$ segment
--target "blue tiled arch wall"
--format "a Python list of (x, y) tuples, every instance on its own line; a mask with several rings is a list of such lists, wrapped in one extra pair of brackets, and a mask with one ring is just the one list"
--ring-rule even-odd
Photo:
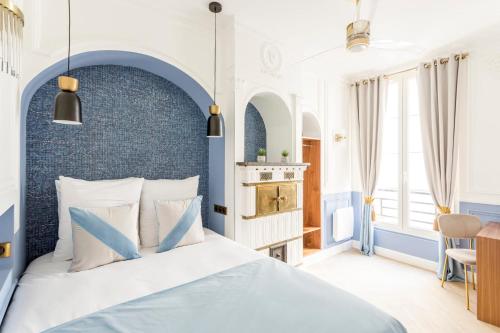
[(249, 103), (246, 108), (245, 115), (245, 130), (244, 147), (244, 151), (245, 161), (256, 161), (257, 156), (257, 152), (259, 148), (267, 148), (266, 137), (266, 129), (265, 124), (257, 108), (253, 104)]
[[(139, 176), (151, 179), (162, 178), (183, 178), (200, 174), (199, 193), (208, 198), (209, 143), (206, 137), (206, 118), (198, 105), (180, 88), (164, 78), (138, 68), (112, 65), (80, 67), (71, 73), (81, 80), (79, 95), (82, 101), (84, 126), (66, 126), (52, 123), (52, 110), (54, 97), (58, 90), (55, 78), (41, 86), (31, 99), (26, 120), (26, 234), (28, 262), (38, 256), (53, 250), (57, 237), (57, 202), (55, 194), (54, 180), (60, 175), (88, 179), (108, 179)], [(208, 200), (204, 200), (203, 217), (205, 224), (208, 218)]]

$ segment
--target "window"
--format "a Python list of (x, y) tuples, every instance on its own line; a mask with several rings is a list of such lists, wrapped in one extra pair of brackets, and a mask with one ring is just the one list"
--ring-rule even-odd
[(418, 100), (418, 89), (415, 73), (390, 79), (387, 88), (387, 102), (383, 122), (383, 134), (380, 171), (375, 196), (374, 207), (377, 214), (377, 226), (419, 235), (432, 235), (432, 226), (436, 212), (428, 186), (423, 158), (422, 141), (420, 130), (420, 120)]

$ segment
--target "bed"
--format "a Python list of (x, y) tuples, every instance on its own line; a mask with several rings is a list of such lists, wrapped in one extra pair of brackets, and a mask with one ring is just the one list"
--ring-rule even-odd
[(29, 266), (19, 284), (2, 327), (2, 332), (30, 333), (35, 332), (216, 332), (367, 332), (376, 333), (406, 332), (405, 328), (395, 319), (356, 297), (334, 287), (304, 272), (239, 245), (205, 228), (205, 242), (157, 254), (154, 248), (142, 248), (140, 259), (119, 262), (78, 273), (67, 273), (70, 261), (52, 262), (50, 253), (36, 259)]
[[(224, 140), (207, 140), (206, 135), (206, 118), (203, 112), (213, 102), (201, 87), (192, 96), (167, 80), (136, 68), (106, 65), (73, 69), (72, 73), (90, 84), (78, 93), (85, 104), (85, 125), (69, 129), (52, 124), (49, 110), (52, 105), (56, 79), (49, 81), (37, 91), (30, 103), (26, 121), (26, 204), (20, 208), (25, 214), (27, 268), (18, 285), (0, 330), (7, 333), (60, 332), (219, 332), (343, 332), (398, 333), (407, 331), (398, 321), (364, 301), (284, 263), (267, 257), (208, 230), (203, 225), (224, 234), (224, 216), (213, 211), (214, 204), (224, 204), (232, 192), (225, 193), (225, 172)], [(135, 251), (129, 260), (100, 262), (85, 268), (74, 266), (82, 253), (95, 255), (95, 259), (106, 253), (125, 255), (118, 246), (129, 244), (114, 231), (114, 240), (104, 236), (110, 224), (124, 233), (118, 223), (135, 227), (127, 230), (128, 241), (132, 241)], [(195, 201), (197, 214), (187, 215), (202, 237), (189, 245), (169, 247), (171, 239), (185, 237), (177, 232), (188, 223), (184, 217)], [(170, 233), (160, 234), (169, 220), (161, 218), (160, 212), (171, 204), (162, 200), (181, 202), (188, 198), (191, 203), (175, 219)], [(121, 219), (110, 213), (109, 218), (78, 220), (86, 207), (88, 212), (135, 211), (134, 219)], [(96, 224), (102, 227), (84, 240), (81, 228)], [(99, 187), (76, 191), (76, 185), (86, 180)], [(165, 185), (199, 177), (195, 185)], [(120, 189), (117, 183), (134, 183), (133, 188)], [(158, 249), (149, 243), (153, 240), (159, 245)], [(138, 202), (140, 212), (138, 221), (136, 207)], [(207, 96), (202, 102), (198, 96)], [(90, 245), (96, 239), (102, 242)]]

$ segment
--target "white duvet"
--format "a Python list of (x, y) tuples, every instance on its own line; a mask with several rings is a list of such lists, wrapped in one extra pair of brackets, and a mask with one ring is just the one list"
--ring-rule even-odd
[(170, 288), (261, 258), (261, 255), (210, 231), (205, 229), (205, 242), (183, 247), (162, 253), (156, 253), (154, 248), (145, 249), (141, 251), (143, 258), (127, 261), (118, 262), (86, 271), (71, 273), (67, 272), (71, 262), (52, 262), (52, 253), (39, 257), (31, 263), (19, 283), (1, 328), (4, 333), (26, 333), (39, 332), (102, 309), (153, 293)]

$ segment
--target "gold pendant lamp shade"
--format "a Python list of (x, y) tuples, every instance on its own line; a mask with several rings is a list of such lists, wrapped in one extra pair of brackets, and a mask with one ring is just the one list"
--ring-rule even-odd
[(19, 78), (21, 70), (21, 64), (22, 42), (23, 36), (24, 16), (21, 10), (10, 0), (0, 0), (0, 73), (4, 73), (12, 76), (16, 78)]
[(53, 122), (55, 123), (71, 125), (82, 125), (82, 110), (80, 98), (76, 93), (79, 87), (79, 82), (77, 79), (70, 76), (70, 62), (71, 40), (71, 0), (68, 0), (68, 45), (67, 68), (67, 75), (58, 77), (58, 86), (61, 91), (55, 96), (54, 117)]
[(223, 136), (223, 127), (222, 120), (220, 115), (221, 113), (219, 105), (216, 104), (216, 86), (217, 64), (217, 14), (222, 11), (222, 5), (217, 2), (211, 2), (209, 5), (210, 12), (214, 13), (214, 25), (215, 23), (214, 32), (215, 32), (214, 37), (214, 91), (213, 98), (214, 102), (209, 108), (209, 117), (207, 127), (207, 137), (212, 138), (219, 138)]

